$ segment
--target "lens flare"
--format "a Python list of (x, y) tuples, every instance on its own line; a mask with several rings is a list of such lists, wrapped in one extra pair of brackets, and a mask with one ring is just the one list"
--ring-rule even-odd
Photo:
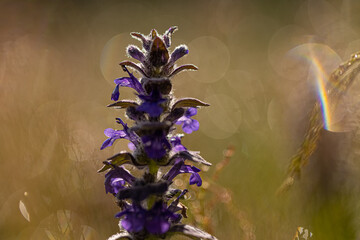
[[(339, 89), (337, 90), (333, 82), (330, 82), (329, 79), (331, 72), (338, 67), (341, 62), (341, 59), (335, 51), (325, 44), (313, 43), (307, 43), (296, 47), (289, 51), (287, 55), (287, 59), (294, 62), (294, 66), (301, 64), (303, 65), (307, 65), (307, 67), (301, 70), (306, 72), (309, 82), (313, 84), (321, 106), (322, 118), (323, 118), (324, 128), (329, 131), (340, 131), (342, 130), (337, 128), (336, 124), (344, 118), (344, 112), (335, 105), (335, 100), (329, 97), (329, 90), (333, 89), (336, 91), (342, 91)], [(295, 71), (299, 74), (299, 69)]]
[(326, 130), (330, 130), (330, 126), (332, 118), (331, 117), (330, 109), (330, 105), (326, 87), (326, 83), (328, 82), (328, 76), (324, 70), (320, 62), (316, 57), (312, 57), (311, 59), (312, 63), (312, 67), (311, 69), (315, 75), (318, 92), (319, 102), (320, 100), (322, 114), (323, 118), (324, 127)]

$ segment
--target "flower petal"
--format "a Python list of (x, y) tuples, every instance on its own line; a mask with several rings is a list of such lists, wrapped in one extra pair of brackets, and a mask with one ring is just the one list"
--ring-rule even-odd
[(106, 193), (108, 193), (117, 194), (120, 189), (124, 188), (125, 180), (121, 179), (123, 178), (111, 177), (112, 176), (105, 178), (105, 189)]
[[(138, 92), (139, 94), (143, 93), (143, 90), (141, 85), (137, 78), (134, 77), (129, 71), (129, 74), (131, 74), (130, 77), (126, 77), (118, 78), (114, 80), (114, 83), (117, 84), (117, 88), (119, 86), (124, 87), (128, 87), (132, 88)], [(117, 90), (118, 92), (118, 89)], [(115, 90), (114, 91), (115, 93)]]
[(177, 152), (181, 151), (185, 151), (187, 150), (181, 143), (181, 135), (176, 135), (178, 136), (173, 136), (170, 140), (170, 142), (172, 146), (172, 151)]
[(115, 130), (111, 128), (108, 128), (104, 130), (104, 133), (107, 137), (111, 138), (114, 134)]
[(171, 169), (162, 177), (164, 179), (171, 182), (180, 172), (181, 169), (184, 164), (184, 160), (180, 159), (175, 160), (175, 162)]
[(197, 120), (193, 119), (192, 118), (191, 127), (193, 131), (197, 131), (199, 128), (199, 122)]
[(121, 222), (122, 227), (126, 230), (130, 232), (137, 232), (141, 231), (144, 227), (145, 221), (145, 212), (136, 212), (128, 214), (127, 214), (125, 218)]
[(191, 126), (191, 124), (188, 124), (184, 123), (182, 127), (182, 128), (185, 133), (190, 134), (194, 131), (193, 130)]
[(128, 143), (128, 147), (131, 151), (135, 151), (136, 147), (132, 142), (130, 142)]
[[(122, 63), (126, 64), (124, 65), (122, 65), (124, 71), (128, 73), (129, 77), (125, 77), (116, 79), (114, 81), (115, 83), (125, 87), (130, 87), (134, 89), (140, 94), (144, 93), (144, 90), (141, 84), (137, 78), (124, 66), (126, 65), (127, 61), (120, 63), (120, 66)], [(128, 63), (130, 63), (137, 66), (138, 67), (137, 65), (131, 62)]]
[(162, 234), (166, 233), (169, 229), (170, 228), (170, 224), (168, 221), (168, 220), (161, 216), (154, 216), (156, 217), (148, 218), (148, 220), (146, 222), (145, 226), (148, 231), (153, 234)]
[(116, 101), (119, 99), (119, 94), (120, 96), (119, 89), (119, 85), (116, 85), (116, 86), (111, 96), (111, 100)]
[(191, 107), (187, 109), (185, 113), (185, 116), (190, 117), (191, 117), (197, 114), (197, 108)]
[(120, 77), (122, 78), (118, 78), (114, 80), (114, 83), (120, 86), (125, 87), (132, 87), (133, 89), (133, 86), (131, 82), (132, 82), (131, 79), (132, 78), (126, 77)]
[(102, 145), (100, 149), (101, 150), (103, 150), (105, 148), (113, 145), (114, 139), (110, 138), (109, 138), (105, 140)]
[(191, 174), (190, 179), (189, 181), (190, 185), (196, 184), (199, 188), (202, 184), (202, 180), (199, 174), (194, 172), (194, 173)]

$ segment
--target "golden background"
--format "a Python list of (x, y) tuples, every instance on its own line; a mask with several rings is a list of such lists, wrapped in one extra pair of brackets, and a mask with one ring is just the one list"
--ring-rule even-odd
[[(200, 122), (200, 130), (184, 138), (184, 144), (188, 149), (201, 151), (203, 157), (215, 165), (222, 160), (224, 151), (231, 144), (235, 150), (228, 166), (223, 169), (216, 182), (233, 194), (230, 198), (222, 199), (208, 207), (206, 199), (199, 203), (210, 218), (212, 233), (220, 239), (264, 239), (291, 240), (299, 226), (312, 231), (314, 239), (360, 239), (359, 139), (355, 127), (345, 132), (346, 126), (341, 126), (335, 131), (324, 131), (318, 149), (291, 190), (284, 195), (276, 196), (276, 191), (284, 179), (289, 160), (301, 143), (312, 106), (318, 98), (318, 88), (309, 74), (309, 48), (315, 51), (327, 75), (354, 52), (360, 50), (360, 2), (356, 0), (338, 0), (218, 1), (212, 0), (184, 1), (24, 1), (1, 0), (0, 5), (0, 239), (10, 240), (17, 239), (105, 239), (118, 231), (118, 220), (113, 217), (119, 211), (111, 195), (106, 195), (103, 184), (104, 176), (96, 172), (107, 157), (126, 148), (126, 141), (120, 141), (103, 151), (98, 150), (105, 139), (104, 129), (117, 127), (114, 118), (124, 116), (122, 111), (107, 108), (114, 85), (113, 80), (125, 75), (117, 63), (126, 59), (125, 49), (128, 44), (141, 44), (130, 37), (129, 32), (149, 33), (153, 27), (162, 33), (171, 26), (178, 26), (179, 30), (174, 34), (172, 48), (183, 43), (188, 45), (190, 52), (181, 62), (196, 64), (200, 71), (182, 73), (173, 78), (174, 94), (178, 97), (196, 97), (212, 105), (201, 109), (196, 117)], [(132, 89), (121, 88), (120, 98), (134, 98)], [(201, 227), (202, 219), (200, 215), (188, 221)], [(215, 171), (214, 167), (201, 175), (205, 181)], [(352, 105), (359, 95), (354, 91), (350, 97)], [(205, 199), (214, 198), (214, 193), (209, 192)]]

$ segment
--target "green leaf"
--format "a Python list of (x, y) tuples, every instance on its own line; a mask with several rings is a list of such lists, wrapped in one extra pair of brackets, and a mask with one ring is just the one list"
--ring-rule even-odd
[(138, 106), (138, 105), (136, 101), (128, 100), (122, 100), (115, 103), (111, 104), (110, 103), (107, 107), (125, 108), (127, 108), (131, 106)]
[(128, 152), (123, 151), (119, 153), (109, 158), (108, 157), (108, 161), (103, 161), (104, 165), (100, 170), (99, 168), (98, 173), (103, 172), (112, 167), (110, 166), (113, 165), (119, 166), (127, 163), (130, 164), (134, 164), (134, 160), (135, 160), (132, 154)]
[(203, 102), (195, 98), (183, 98), (178, 100), (173, 104), (172, 109), (186, 107), (193, 107), (206, 106), (210, 106), (210, 104)]

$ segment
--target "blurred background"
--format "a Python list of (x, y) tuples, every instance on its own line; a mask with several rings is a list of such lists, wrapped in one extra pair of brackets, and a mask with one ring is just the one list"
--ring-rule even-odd
[[(279, 196), (275, 194), (285, 177), (289, 160), (302, 142), (314, 102), (323, 97), (321, 87), (329, 74), (352, 53), (360, 50), (360, 2), (356, 0), (280, 0), (272, 1), (250, 0), (143, 1), (138, 0), (80, 1), (0, 0), (0, 239), (56, 239), (106, 239), (119, 230), (114, 215), (119, 211), (112, 196), (104, 194), (103, 175), (96, 172), (106, 158), (121, 150), (127, 149), (126, 141), (119, 141), (112, 147), (99, 151), (100, 146), (106, 138), (103, 133), (104, 129), (117, 127), (114, 118), (123, 116), (123, 111), (107, 108), (114, 85), (112, 80), (125, 75), (117, 63), (126, 59), (125, 49), (128, 44), (141, 45), (128, 34), (134, 31), (147, 34), (155, 27), (161, 34), (171, 26), (178, 26), (179, 30), (173, 35), (172, 49), (182, 43), (187, 44), (191, 52), (180, 62), (196, 64), (200, 71), (182, 73), (172, 79), (176, 97), (195, 97), (211, 104), (211, 107), (201, 109), (196, 117), (200, 122), (200, 130), (184, 138), (183, 143), (188, 149), (201, 151), (203, 157), (214, 165), (227, 162), (227, 166), (215, 173), (215, 167), (203, 172), (204, 189), (189, 194), (189, 217), (187, 221), (211, 232), (220, 239), (263, 239), (292, 240), (297, 231), (305, 236), (305, 229), (313, 234), (312, 239), (360, 239), (360, 161), (357, 102), (360, 95), (359, 78), (349, 90), (341, 94), (346, 100), (342, 101), (341, 109), (330, 113), (327, 129), (322, 131), (318, 148), (303, 171), (301, 177), (288, 192)], [(135, 99), (132, 89), (122, 88), (120, 98)], [(233, 152), (225, 151), (229, 146), (233, 146)], [(323, 75), (314, 74), (314, 69)]]

